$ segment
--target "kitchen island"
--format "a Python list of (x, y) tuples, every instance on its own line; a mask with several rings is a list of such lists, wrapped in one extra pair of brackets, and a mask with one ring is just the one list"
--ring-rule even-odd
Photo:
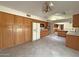
[(66, 37), (66, 35), (67, 31), (62, 30), (58, 30), (60, 31), (56, 31), (58, 32), (58, 36)]

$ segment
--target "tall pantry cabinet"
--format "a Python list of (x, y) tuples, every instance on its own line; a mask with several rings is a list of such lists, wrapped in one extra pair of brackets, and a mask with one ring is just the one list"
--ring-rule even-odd
[(23, 17), (19, 16), (15, 16), (15, 22), (14, 26), (15, 30), (15, 41), (16, 39), (15, 43), (16, 45), (24, 43), (24, 26), (23, 21), (24, 21)]
[(28, 21), (31, 20), (24, 17), (15, 15), (13, 15), (8, 13), (2, 12), (0, 12), (0, 48), (6, 48), (11, 47), (24, 43), (32, 41), (32, 21)]
[(14, 35), (13, 31), (14, 19), (14, 15), (8, 14), (9, 13), (4, 13), (0, 12), (0, 48), (5, 48), (9, 47), (14, 46)]
[(29, 42), (32, 41), (32, 21), (27, 18), (24, 18), (24, 32), (25, 38), (25, 42)]

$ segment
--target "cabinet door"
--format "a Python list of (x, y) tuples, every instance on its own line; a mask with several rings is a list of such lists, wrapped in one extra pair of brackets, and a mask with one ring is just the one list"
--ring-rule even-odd
[(0, 48), (2, 48), (2, 28), (0, 26)]
[(73, 43), (74, 45), (73, 39), (71, 35), (67, 35), (66, 38), (66, 44), (67, 46), (72, 48), (73, 47), (74, 47)]
[(1, 15), (2, 17), (2, 13), (0, 11), (0, 48), (2, 48), (2, 30), (1, 25), (2, 19)]
[(25, 35), (25, 42), (29, 42), (32, 41), (32, 23), (33, 22), (29, 21), (30, 20), (25, 18), (24, 23), (24, 29), (25, 33), (24, 31)]
[(71, 48), (78, 50), (79, 50), (79, 37), (77, 36), (72, 36), (71, 44), (72, 42)]
[(13, 15), (6, 13), (2, 13), (1, 11), (0, 16), (1, 14), (0, 21), (0, 27), (1, 33), (0, 37), (1, 35), (2, 48), (6, 48), (14, 46), (14, 36), (13, 29), (14, 19), (14, 15)]
[(14, 25), (15, 31), (15, 36), (16, 40), (15, 43), (16, 45), (24, 43), (25, 39), (24, 41), (24, 25), (23, 24), (24, 18), (19, 16), (15, 16), (15, 27)]
[(73, 27), (79, 27), (79, 14), (75, 15), (73, 17)]
[(77, 49), (79, 50), (79, 36), (77, 36), (77, 43), (76, 41), (77, 45)]
[(66, 41), (66, 45), (71, 48), (79, 50), (79, 37), (78, 36), (68, 35), (67, 34)]

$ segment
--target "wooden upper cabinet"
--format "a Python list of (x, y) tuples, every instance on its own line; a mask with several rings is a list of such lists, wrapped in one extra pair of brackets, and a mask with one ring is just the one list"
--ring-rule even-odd
[(14, 19), (14, 15), (13, 15), (6, 13), (0, 12), (0, 39), (1, 43), (0, 43), (2, 46), (0, 47), (5, 48), (6, 48), (14, 46), (14, 35), (13, 31)]
[(24, 43), (25, 39), (24, 41), (24, 28), (23, 24), (24, 18), (20, 16), (15, 16), (15, 26), (14, 24), (15, 32), (15, 39), (16, 39), (15, 43), (16, 45)]
[(73, 27), (79, 27), (79, 14), (75, 14), (77, 15), (73, 15)]

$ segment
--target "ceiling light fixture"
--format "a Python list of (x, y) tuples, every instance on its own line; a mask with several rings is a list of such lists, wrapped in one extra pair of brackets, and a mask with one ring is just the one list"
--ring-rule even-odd
[(48, 13), (48, 12), (52, 11), (52, 6), (54, 6), (54, 4), (50, 1), (51, 2), (45, 1), (47, 2), (44, 2), (42, 9), (44, 13)]
[(50, 1), (49, 6), (54, 6), (53, 2), (51, 2)]

